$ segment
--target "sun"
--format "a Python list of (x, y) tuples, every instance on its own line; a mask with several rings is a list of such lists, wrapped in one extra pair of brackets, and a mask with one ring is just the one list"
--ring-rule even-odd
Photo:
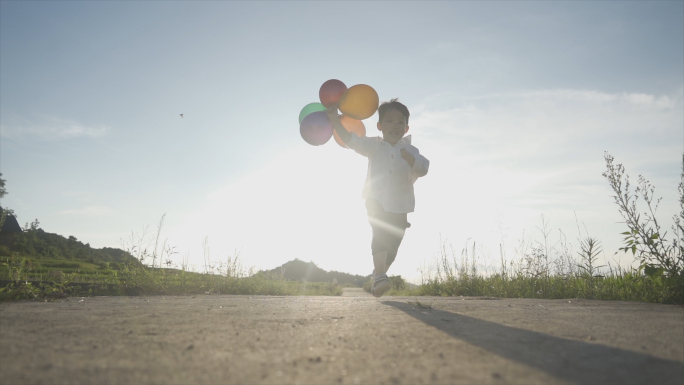
[(361, 195), (366, 169), (366, 159), (350, 150), (344, 149), (332, 141), (323, 147), (302, 146), (276, 155), (261, 168), (215, 191), (184, 221), (186, 225), (174, 230), (173, 236), (182, 241), (195, 265), (201, 266), (207, 261), (202, 245), (208, 239), (211, 260), (218, 263), (229, 255), (239, 252), (244, 264), (259, 269), (271, 269), (295, 258), (314, 262), (322, 268), (346, 272), (365, 272), (369, 269), (358, 266), (368, 264), (370, 232)]

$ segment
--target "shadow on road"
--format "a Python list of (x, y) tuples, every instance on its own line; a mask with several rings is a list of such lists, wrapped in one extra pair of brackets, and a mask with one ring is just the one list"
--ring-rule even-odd
[(684, 363), (655, 357), (650, 355), (602, 345), (557, 337), (548, 334), (521, 329), (450, 312), (429, 308), (417, 307), (407, 303), (385, 300), (383, 304), (394, 307), (417, 319), (446, 333), (455, 338), (462, 340), (505, 358), (543, 371), (557, 378), (575, 383), (628, 384), (665, 383), (682, 384), (684, 377)]

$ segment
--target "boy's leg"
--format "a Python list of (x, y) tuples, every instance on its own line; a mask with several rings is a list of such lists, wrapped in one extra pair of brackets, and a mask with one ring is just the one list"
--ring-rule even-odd
[(386, 269), (385, 263), (386, 257), (386, 253), (384, 227), (383, 223), (384, 219), (382, 215), (384, 211), (380, 203), (376, 200), (372, 198), (368, 198), (365, 203), (368, 216), (368, 220), (372, 230), (372, 235), (371, 248), (373, 259), (374, 268), (373, 275), (375, 277), (385, 273)]
[(372, 229), (372, 239), (371, 246), (374, 266), (372, 294), (377, 297), (382, 296), (385, 292), (391, 288), (391, 284), (386, 274), (387, 270), (396, 257), (399, 245), (403, 238), (406, 228), (410, 225), (406, 221), (406, 214), (397, 214), (385, 212), (379, 202), (373, 199), (367, 199), (366, 206), (368, 213), (369, 222)]
[(385, 272), (387, 272), (396, 258), (397, 252), (397, 251), (392, 252), (394, 253), (387, 253), (387, 255), (385, 265)]
[(372, 252), (374, 268), (374, 276), (378, 276), (386, 273), (388, 268), (387, 262), (390, 252), (391, 252), (390, 247), (392, 237), (387, 227), (387, 223), (377, 218), (371, 218), (372, 235), (371, 250)]
[(373, 274), (374, 276), (378, 276), (382, 274), (386, 274), (388, 266), (387, 267), (388, 251), (380, 251), (382, 252), (377, 252), (373, 254), (374, 271)]
[(397, 227), (395, 221), (391, 220), (385, 220), (373, 226), (373, 239), (372, 244), (374, 268), (373, 277), (373, 287), (371, 293), (376, 297), (381, 297), (387, 290), (391, 289), (392, 286), (386, 273), (389, 267), (396, 257), (397, 252), (405, 231), (405, 227)]
[(395, 230), (387, 234), (387, 256), (385, 264), (385, 272), (387, 272), (397, 256), (399, 247), (404, 237), (406, 228), (410, 227), (410, 225), (406, 220), (406, 214), (397, 214), (392, 217), (391, 223)]

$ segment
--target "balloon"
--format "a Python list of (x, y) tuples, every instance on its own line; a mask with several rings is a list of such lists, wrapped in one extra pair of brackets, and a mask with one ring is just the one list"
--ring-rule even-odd
[(304, 118), (308, 115), (313, 112), (320, 111), (324, 111), (327, 109), (326, 108), (323, 104), (316, 102), (312, 103), (310, 103), (305, 106), (301, 111), (299, 115), (299, 123), (301, 124)]
[(300, 133), (303, 139), (308, 143), (312, 145), (317, 146), (324, 144), (329, 141), (333, 134), (333, 128), (327, 116), (326, 111), (317, 111), (309, 114), (303, 119), (300, 125)]
[(337, 104), (342, 94), (347, 91), (347, 87), (344, 83), (339, 80), (335, 79), (330, 79), (322, 84), (319, 90), (319, 98), (321, 102), (325, 107), (329, 107), (333, 106)]
[[(348, 132), (357, 134), (357, 136), (361, 137), (365, 136), (366, 132), (365, 125), (361, 120), (357, 120), (344, 115), (340, 118), (340, 122), (342, 125)], [(332, 134), (334, 138), (337, 143), (344, 148), (348, 148), (337, 134), (337, 131)]]
[(379, 103), (379, 98), (377, 92), (370, 86), (363, 84), (359, 84), (351, 87), (339, 98), (339, 110), (344, 114), (354, 119), (361, 120), (371, 117), (377, 110)]

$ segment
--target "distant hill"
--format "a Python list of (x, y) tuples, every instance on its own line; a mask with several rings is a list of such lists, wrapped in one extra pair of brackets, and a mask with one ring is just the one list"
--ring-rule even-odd
[(260, 271), (256, 274), (262, 274), (270, 276), (275, 276), (287, 280), (294, 281), (317, 282), (331, 282), (336, 279), (339, 284), (347, 284), (359, 287), (363, 286), (364, 282), (368, 280), (368, 276), (363, 276), (334, 271), (329, 272), (322, 269), (312, 262), (306, 262), (296, 259), (285, 263), (281, 266), (271, 270), (264, 271)]
[(74, 260), (97, 264), (112, 263), (141, 265), (140, 261), (125, 251), (117, 248), (107, 248), (97, 249), (91, 248), (89, 244), (84, 244), (72, 236), (66, 238), (58, 234), (48, 233), (41, 229), (35, 229), (21, 232), (8, 233), (0, 232), (0, 257), (8, 257), (13, 255), (34, 257), (44, 259)]

